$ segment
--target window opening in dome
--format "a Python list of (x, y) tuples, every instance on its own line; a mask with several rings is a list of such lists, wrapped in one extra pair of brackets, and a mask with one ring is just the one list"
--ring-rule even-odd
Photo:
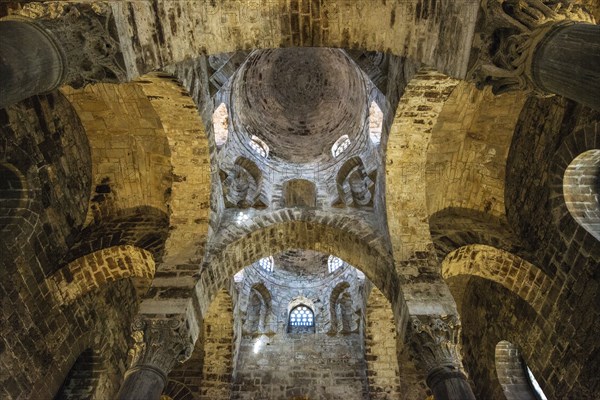
[(266, 257), (259, 260), (259, 266), (264, 270), (268, 272), (273, 272), (274, 264), (274, 260), (272, 256), (268, 257)]
[(228, 131), (229, 117), (227, 108), (225, 103), (221, 103), (215, 110), (213, 114), (213, 126), (216, 146), (220, 148), (225, 144), (228, 138)]
[(369, 112), (369, 134), (371, 141), (375, 144), (379, 144), (381, 139), (381, 135), (383, 122), (383, 114), (380, 108), (374, 100), (370, 105)]
[(329, 273), (331, 273), (335, 271), (343, 265), (343, 261), (339, 258), (332, 255), (330, 255), (328, 259), (328, 269)]
[(268, 156), (269, 152), (269, 148), (267, 144), (255, 135), (252, 135), (251, 139), (249, 142), (250, 147), (258, 154), (262, 157), (265, 158)]
[(314, 325), (314, 315), (311, 309), (304, 305), (299, 305), (293, 309), (290, 313), (290, 320), (289, 322), (290, 326), (294, 326), (313, 327)]
[(350, 146), (351, 142), (348, 136), (347, 135), (343, 135), (334, 143), (331, 150), (332, 152), (333, 157), (337, 157), (341, 154)]
[(237, 284), (238, 283), (243, 281), (245, 276), (244, 271), (245, 270), (240, 270), (239, 272), (234, 275), (234, 280)]

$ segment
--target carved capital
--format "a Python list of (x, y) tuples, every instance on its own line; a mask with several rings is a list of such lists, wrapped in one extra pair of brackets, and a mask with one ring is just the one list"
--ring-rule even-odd
[(478, 58), (473, 62), (470, 75), (480, 88), (490, 84), (495, 95), (514, 90), (533, 92), (542, 96), (551, 95), (537, 85), (532, 73), (532, 65), (535, 52), (539, 45), (561, 27), (578, 23), (594, 23), (594, 18), (581, 6), (569, 0), (487, 0), (482, 3), (483, 19), (480, 24), (483, 28), (479, 33), (480, 37)]
[(132, 324), (132, 337), (134, 342), (132, 347), (129, 351), (129, 360), (130, 364), (129, 371), (133, 371), (141, 369), (151, 369), (162, 377), (165, 381), (168, 374), (177, 362), (183, 362), (190, 357), (194, 346), (195, 345), (185, 318), (155, 319), (137, 316)]
[(65, 72), (62, 84), (68, 84), (76, 88), (92, 83), (103, 82), (123, 82), (127, 80), (127, 74), (115, 20), (110, 5), (105, 3), (83, 4), (70, 4), (66, 2), (33, 2), (25, 5), (17, 12), (21, 16), (30, 18), (52, 36), (65, 57)]
[(411, 316), (408, 329), (408, 339), (411, 351), (417, 362), (427, 374), (438, 368), (447, 366), (452, 367), (458, 370), (462, 369), (459, 341), (460, 333), (460, 322), (457, 316), (453, 315), (444, 316), (434, 315), (428, 315), (424, 316)]

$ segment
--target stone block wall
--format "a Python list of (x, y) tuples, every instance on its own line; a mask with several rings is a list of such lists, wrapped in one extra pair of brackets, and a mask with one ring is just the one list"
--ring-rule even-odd
[(296, 398), (333, 399), (368, 399), (366, 369), (362, 350), (362, 338), (357, 334), (333, 337), (322, 333), (316, 334), (279, 334), (272, 337), (265, 336), (243, 339), (233, 387), (232, 399), (260, 399), (287, 400)]
[[(258, 262), (243, 270), (243, 276), (237, 284), (236, 331), (241, 330), (243, 334), (237, 350), (233, 381), (232, 398), (239, 399), (341, 398), (356, 399), (368, 398), (367, 375), (364, 357), (364, 341), (361, 324), (364, 318), (363, 278), (359, 278), (355, 269), (346, 264), (330, 274), (327, 265), (328, 255), (304, 250), (286, 251), (274, 257), (274, 272), (265, 271)], [(302, 333), (288, 333), (289, 314), (293, 307), (302, 303), (314, 311), (315, 329)], [(390, 353), (395, 358), (395, 349)]]

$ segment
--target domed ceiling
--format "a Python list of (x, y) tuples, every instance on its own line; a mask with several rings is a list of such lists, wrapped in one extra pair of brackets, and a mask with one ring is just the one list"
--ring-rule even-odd
[(352, 140), (363, 131), (368, 108), (365, 78), (357, 66), (340, 49), (308, 48), (256, 50), (249, 57), (236, 76), (232, 89), (232, 100), (235, 129), (248, 135), (248, 140), (254, 134), (268, 144), (272, 156), (291, 162), (302, 163), (331, 158), (331, 147), (340, 136), (347, 135)]

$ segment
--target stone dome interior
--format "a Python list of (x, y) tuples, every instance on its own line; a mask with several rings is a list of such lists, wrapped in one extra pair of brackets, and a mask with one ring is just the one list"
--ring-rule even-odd
[(304, 163), (319, 160), (325, 161), (331, 158), (331, 147), (341, 135), (348, 135), (351, 141), (363, 132), (368, 109), (365, 77), (343, 50), (319, 48), (292, 48), (282, 49), (258, 50), (252, 53), (236, 75), (232, 87), (232, 102), (234, 129), (250, 138), (254, 135), (267, 143), (271, 150), (271, 156), (293, 163)]

